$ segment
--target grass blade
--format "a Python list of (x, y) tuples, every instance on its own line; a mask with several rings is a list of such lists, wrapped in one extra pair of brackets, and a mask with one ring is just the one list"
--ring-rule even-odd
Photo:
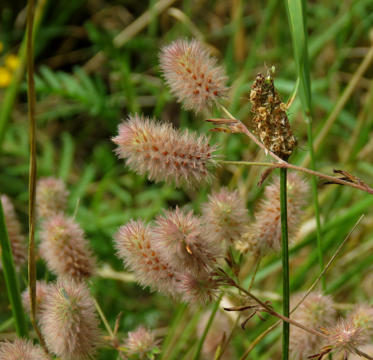
[(21, 337), (28, 337), (28, 329), (22, 304), (19, 286), (9, 239), (6, 227), (2, 205), (0, 200), (0, 238), (1, 258), (4, 275), (9, 299), (15, 321), (15, 324), (17, 335)]

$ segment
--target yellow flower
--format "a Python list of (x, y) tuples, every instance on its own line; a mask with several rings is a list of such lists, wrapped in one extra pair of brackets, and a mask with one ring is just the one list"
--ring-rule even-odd
[(2, 52), (4, 47), (2, 42), (0, 42), (0, 54)]
[(10, 54), (5, 57), (5, 63), (6, 67), (13, 71), (17, 69), (19, 65), (19, 59), (16, 55)]
[(0, 88), (3, 88), (8, 86), (11, 80), (11, 75), (10, 71), (6, 68), (4, 67), (0, 67)]

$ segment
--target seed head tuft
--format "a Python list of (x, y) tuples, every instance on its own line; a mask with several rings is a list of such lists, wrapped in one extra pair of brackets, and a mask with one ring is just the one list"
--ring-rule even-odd
[(40, 346), (34, 345), (31, 341), (23, 339), (17, 339), (12, 342), (0, 342), (0, 360), (49, 360), (49, 357), (45, 353)]
[[(316, 292), (314, 292), (309, 294), (302, 304), (298, 307), (292, 316), (293, 319), (308, 327), (315, 329), (319, 329), (331, 325), (335, 319), (336, 313), (333, 300), (329, 297)], [(291, 326), (290, 349), (292, 356), (295, 360), (300, 360), (314, 354), (319, 350), (322, 339), (316, 335), (310, 334), (295, 326)], [(292, 308), (303, 298), (304, 294), (297, 294), (291, 298)]]
[(91, 359), (100, 343), (100, 339), (99, 322), (95, 312), (95, 306), (88, 289), (84, 283), (79, 283), (69, 279), (61, 279), (60, 277), (55, 285), (51, 285), (46, 298), (40, 317), (41, 330), (46, 342), (48, 349), (55, 354), (65, 360), (82, 360)]
[[(251, 250), (258, 256), (265, 255), (271, 251), (279, 251), (281, 247), (281, 227), (280, 204), (280, 184), (278, 176), (272, 184), (266, 187), (264, 193), (265, 199), (259, 205), (255, 222), (249, 227), (248, 232), (244, 235), (243, 240), (237, 247), (243, 251)], [(303, 215), (303, 208), (306, 203), (309, 191), (309, 186), (297, 173), (292, 173), (288, 175), (287, 186), (287, 208), (289, 235), (290, 241), (296, 234)]]
[(153, 358), (154, 354), (159, 353), (159, 341), (157, 340), (153, 331), (149, 330), (142, 326), (140, 326), (135, 330), (128, 333), (128, 337), (123, 345), (126, 349), (127, 355), (135, 355), (140, 359), (148, 359)]
[(120, 228), (114, 238), (118, 255), (135, 274), (138, 282), (143, 286), (149, 286), (151, 289), (160, 291), (171, 295), (175, 295), (176, 289), (176, 273), (174, 268), (164, 261), (158, 252), (154, 247), (151, 235), (152, 229), (141, 221), (131, 221)]
[(118, 146), (116, 152), (120, 158), (125, 159), (127, 165), (133, 170), (142, 175), (147, 174), (150, 180), (158, 181), (174, 182), (176, 186), (180, 186), (184, 184), (194, 186), (200, 183), (207, 182), (211, 179), (209, 168), (217, 165), (216, 164), (213, 153), (216, 149), (215, 145), (210, 147), (207, 136), (197, 136), (187, 131), (183, 132), (175, 130), (170, 124), (162, 123), (158, 123), (148, 118), (136, 115), (129, 115), (128, 120), (120, 124), (118, 130), (118, 136), (113, 138), (113, 142)]
[(179, 276), (178, 291), (180, 295), (182, 300), (188, 303), (208, 304), (212, 301), (217, 298), (219, 283), (216, 279), (212, 273), (203, 272), (198, 275), (197, 276), (191, 273), (187, 272)]
[[(1, 195), (1, 201), (5, 218), (5, 222), (12, 252), (15, 266), (18, 268), (25, 264), (27, 257), (26, 239), (25, 238), (21, 231), (21, 225), (19, 222), (13, 205), (9, 198), (5, 195)], [(0, 253), (1, 255), (1, 248)]]
[(215, 239), (207, 234), (202, 227), (200, 219), (191, 212), (186, 212), (178, 208), (174, 210), (166, 211), (163, 215), (157, 217), (153, 231), (154, 233), (154, 247), (160, 253), (161, 257), (178, 271), (181, 272), (189, 271), (195, 274), (199, 274), (209, 269), (212, 269), (223, 256), (221, 244), (216, 242)]
[(205, 232), (211, 236), (215, 237), (218, 243), (223, 243), (226, 241), (230, 243), (240, 240), (243, 234), (248, 231), (249, 216), (244, 202), (237, 191), (231, 191), (226, 188), (223, 188), (218, 191), (209, 195), (207, 203), (203, 205), (203, 221), (206, 227)]
[(36, 197), (36, 203), (38, 215), (43, 218), (47, 218), (57, 214), (57, 213), (65, 211), (67, 203), (68, 192), (64, 183), (63, 180), (51, 177), (40, 179), (37, 184)]
[(265, 78), (262, 74), (258, 74), (250, 92), (250, 99), (252, 106), (252, 112), (254, 113), (253, 122), (254, 127), (257, 134), (266, 148), (273, 152), (281, 158), (287, 160), (297, 143), (290, 126), (286, 112), (286, 106), (281, 100), (274, 86), (274, 80), (270, 71)]
[(42, 256), (46, 261), (49, 269), (56, 274), (60, 276), (69, 276), (77, 280), (81, 280), (90, 277), (94, 270), (94, 261), (88, 241), (85, 239), (83, 231), (77, 223), (71, 218), (60, 213), (47, 219), (42, 225), (40, 252)]
[(167, 83), (179, 102), (183, 104), (185, 109), (199, 112), (215, 103), (221, 98), (225, 97), (228, 90), (225, 84), (227, 80), (224, 69), (216, 64), (216, 59), (210, 56), (208, 52), (201, 43), (195, 40), (190, 41), (184, 40), (176, 40), (169, 45), (163, 48), (160, 55), (160, 66)]

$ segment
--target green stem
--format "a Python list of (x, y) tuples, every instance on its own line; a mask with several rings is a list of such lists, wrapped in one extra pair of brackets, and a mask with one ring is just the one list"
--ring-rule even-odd
[(2, 265), (9, 299), (15, 321), (16, 332), (19, 337), (28, 337), (28, 329), (22, 303), (18, 280), (17, 277), (10, 243), (6, 227), (2, 205), (0, 200), (0, 235), (1, 257)]
[[(289, 273), (289, 262), (288, 239), (287, 207), (287, 168), (280, 168), (280, 197), (281, 219), (281, 228), (282, 250), (283, 279), (283, 314), (285, 317), (289, 317), (290, 309), (290, 296)], [(284, 321), (283, 323), (282, 360), (288, 360), (289, 356), (289, 333), (290, 335), (289, 323)]]
[(216, 314), (223, 296), (223, 292), (215, 303), (211, 314), (206, 325), (203, 333), (200, 339), (199, 340), (198, 344), (193, 360), (198, 360), (205, 340), (209, 330), (211, 326)]

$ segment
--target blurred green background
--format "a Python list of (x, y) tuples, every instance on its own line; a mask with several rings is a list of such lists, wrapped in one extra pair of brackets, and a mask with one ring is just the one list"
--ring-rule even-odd
[[(118, 227), (132, 218), (150, 220), (165, 208), (185, 205), (197, 211), (211, 189), (223, 185), (238, 188), (252, 214), (262, 189), (256, 186), (262, 170), (232, 167), (219, 168), (213, 184), (196, 190), (180, 190), (164, 184), (155, 184), (129, 171), (121, 160), (116, 159), (110, 139), (116, 134), (118, 124), (130, 113), (138, 112), (171, 122), (176, 126), (206, 133), (212, 127), (203, 120), (211, 115), (186, 112), (176, 103), (160, 76), (158, 58), (160, 48), (175, 39), (195, 37), (208, 44), (228, 73), (231, 90), (226, 103), (231, 112), (250, 126), (249, 88), (256, 74), (274, 65), (276, 69), (276, 86), (285, 102), (292, 94), (296, 85), (296, 71), (286, 11), (282, 0), (253, 1), (249, 0), (119, 1), (91, 0), (54, 1), (42, 0), (37, 2), (35, 37), (35, 77), (37, 96), (37, 147), (38, 177), (55, 176), (65, 180), (70, 191), (69, 210), (84, 229), (98, 259), (101, 275), (93, 279), (92, 288), (112, 326), (118, 313), (122, 312), (119, 332), (124, 333), (142, 323), (157, 330), (164, 337), (172, 319), (183, 306), (158, 294), (152, 294), (132, 282), (114, 279), (123, 275), (123, 266), (114, 254), (112, 236)], [(373, 40), (373, 0), (308, 1), (307, 15), (314, 115), (314, 131), (317, 135), (330, 117), (335, 116), (332, 126), (316, 150), (318, 170), (332, 174), (333, 167), (351, 171), (371, 185), (373, 176), (373, 69), (367, 56)], [(0, 11), (0, 192), (10, 195), (27, 232), (28, 128), (25, 77), (21, 76), (25, 60), (21, 45), (25, 34), (26, 2), (2, 0)], [(340, 302), (371, 301), (373, 281), (368, 277), (373, 269), (373, 226), (372, 197), (353, 189), (330, 185), (320, 187), (320, 196), (325, 260), (329, 258), (362, 213), (367, 215), (346, 248), (341, 261), (327, 274), (327, 289)], [(312, 206), (292, 254), (296, 255), (292, 262), (292, 291), (306, 289), (318, 273)], [(219, 144), (220, 154), (230, 160), (263, 160), (264, 156), (244, 136), (211, 133), (211, 141)], [(301, 164), (307, 154), (306, 125), (300, 113), (300, 103), (297, 97), (288, 113), (299, 145), (290, 162)], [(278, 285), (280, 258), (274, 256), (265, 259), (258, 274), (258, 288), (271, 290), (274, 299), (281, 290)], [(181, 359), (195, 340), (193, 329), (199, 321), (199, 310), (192, 308), (183, 314), (178, 326), (189, 326), (190, 332), (169, 358)], [(246, 332), (238, 330), (233, 340), (237, 356), (268, 324), (252, 320)], [(253, 359), (268, 359), (271, 353), (270, 337), (253, 352)], [(0, 290), (0, 324), (11, 316), (5, 291)], [(113, 359), (113, 351), (102, 350), (99, 359)], [(38, 262), (38, 278), (45, 278), (45, 266)], [(368, 62), (363, 75), (356, 72), (364, 60)], [(0, 277), (0, 289), (5, 289), (3, 277)]]

